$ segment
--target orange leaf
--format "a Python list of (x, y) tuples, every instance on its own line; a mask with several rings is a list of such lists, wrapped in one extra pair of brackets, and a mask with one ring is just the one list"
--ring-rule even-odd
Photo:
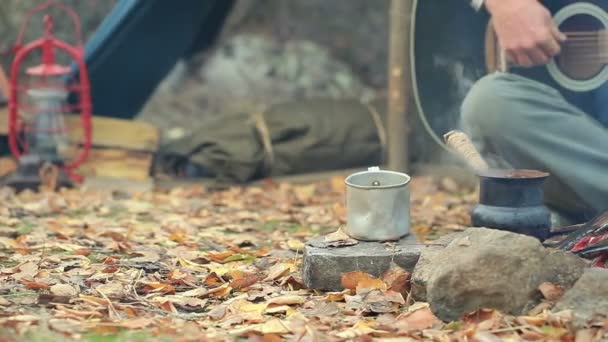
[(405, 297), (407, 297), (407, 294), (410, 290), (410, 278), (411, 274), (396, 264), (392, 263), (390, 269), (380, 278), (389, 285), (389, 290), (394, 291), (400, 293)]
[(175, 287), (171, 285), (155, 282), (146, 282), (142, 284), (146, 285), (145, 286), (142, 291), (145, 293), (155, 292), (159, 292), (165, 294), (171, 293), (175, 293)]
[(346, 186), (345, 182), (343, 177), (337, 176), (331, 178), (331, 187), (332, 191), (339, 193), (341, 193), (345, 192)]
[(463, 321), (467, 324), (478, 324), (490, 320), (495, 320), (500, 314), (496, 310), (492, 309), (480, 309), (478, 310), (467, 314), (463, 317)]
[(109, 237), (113, 239), (115, 241), (125, 241), (126, 239), (126, 237), (119, 233), (110, 231), (102, 234), (100, 235), (103, 237)]
[(230, 294), (232, 290), (232, 288), (228, 286), (222, 288), (217, 291), (210, 293), (210, 297), (220, 298), (224, 298)]
[(36, 290), (46, 290), (50, 289), (50, 286), (46, 284), (38, 282), (32, 281), (25, 281), (24, 283), (27, 289)]
[(357, 285), (356, 289), (356, 293), (359, 294), (362, 292), (372, 290), (378, 289), (381, 290), (386, 290), (388, 287), (386, 283), (380, 279), (362, 279)]
[(400, 330), (402, 329), (407, 331), (416, 330), (430, 329), (436, 324), (440, 323), (439, 319), (433, 314), (429, 306), (425, 304), (420, 308), (415, 310), (408, 313), (404, 317), (399, 318), (399, 322)]
[(236, 269), (238, 270), (233, 270), (227, 273), (229, 277), (233, 280), (235, 280), (248, 277), (249, 276), (251, 276), (251, 274), (249, 274), (243, 271)]
[(206, 278), (203, 283), (207, 285), (213, 286), (217, 286), (221, 285), (225, 283), (222, 278), (218, 276), (215, 272), (211, 272)]
[(108, 267), (107, 267), (103, 270), (101, 271), (104, 273), (114, 273), (118, 271), (120, 269), (116, 266), (110, 266)]
[(254, 253), (254, 256), (259, 257), (261, 257), (267, 255), (270, 250), (271, 249), (267, 246), (263, 246), (265, 247), (261, 247), (258, 251)]
[(365, 287), (378, 288), (382, 288), (383, 285), (386, 290), (386, 284), (380, 280), (366, 273), (358, 271), (353, 272), (345, 273), (341, 274), (341, 282), (342, 286), (346, 289), (357, 289), (362, 282)]
[(263, 279), (263, 278), (257, 275), (250, 275), (248, 276), (243, 278), (239, 278), (234, 280), (230, 283), (230, 287), (234, 288), (232, 289), (238, 290), (249, 287)]
[(327, 301), (330, 302), (343, 302), (345, 297), (345, 295), (350, 293), (350, 290), (346, 290), (342, 292), (338, 292), (328, 293), (327, 296)]
[(78, 249), (74, 251), (75, 256), (76, 255), (80, 255), (87, 256), (91, 254), (91, 250), (89, 249)]
[(177, 243), (182, 244), (186, 242), (186, 236), (181, 232), (174, 232), (170, 234), (168, 238), (172, 241)]
[(213, 253), (209, 253), (207, 256), (215, 261), (221, 262), (222, 261), (230, 256), (234, 254), (234, 252), (232, 251), (223, 251), (225, 252)]

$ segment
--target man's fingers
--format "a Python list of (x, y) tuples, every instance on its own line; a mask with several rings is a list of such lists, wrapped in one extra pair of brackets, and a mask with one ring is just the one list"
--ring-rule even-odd
[(553, 35), (558, 42), (561, 43), (565, 42), (567, 40), (567, 36), (558, 29), (556, 25), (551, 25), (551, 30)]
[(541, 44), (542, 51), (543, 49), (544, 54), (550, 58), (554, 56), (559, 54), (561, 50), (561, 48), (558, 42), (552, 38)]
[(515, 63), (515, 64), (526, 67), (529, 67), (533, 65), (533, 63), (530, 57), (525, 53), (520, 52), (518, 53), (513, 53), (509, 54), (509, 59)]
[(527, 64), (523, 66), (529, 66), (546, 64), (549, 60), (550, 56), (546, 54), (543, 50), (539, 48), (535, 48), (527, 51), (526, 54), (532, 64), (530, 65)]

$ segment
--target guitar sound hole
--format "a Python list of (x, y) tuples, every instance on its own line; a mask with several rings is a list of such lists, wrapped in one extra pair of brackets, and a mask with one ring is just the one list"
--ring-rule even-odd
[(566, 42), (562, 45), (562, 52), (556, 58), (556, 63), (561, 71), (567, 76), (573, 79), (582, 81), (590, 79), (597, 75), (602, 70), (608, 59), (608, 43), (606, 42), (608, 35), (605, 27), (603, 27), (600, 21), (593, 17), (588, 15), (575, 15), (566, 20), (560, 27), (560, 30), (566, 34), (568, 38)]

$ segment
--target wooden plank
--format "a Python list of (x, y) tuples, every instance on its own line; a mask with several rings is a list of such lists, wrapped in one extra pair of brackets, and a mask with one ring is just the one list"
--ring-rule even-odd
[(147, 181), (150, 177), (150, 171), (153, 159), (153, 154), (147, 152), (131, 151), (116, 149), (92, 149), (86, 161), (79, 167), (78, 172), (86, 177), (100, 177), (116, 179), (123, 179), (141, 181)]
[[(159, 144), (160, 136), (159, 130), (152, 125), (144, 122), (94, 116), (93, 119), (93, 145), (99, 147), (105, 147), (120, 148), (137, 151), (156, 152)], [(79, 116), (71, 116), (66, 116), (66, 120), (71, 140), (75, 142), (82, 142), (82, 130)], [(0, 135), (4, 135), (8, 134), (7, 111), (7, 107), (0, 109)]]
[[(121, 149), (92, 149), (89, 154), (89, 158), (75, 171), (86, 179), (91, 178), (104, 178), (109, 179), (130, 181), (149, 182), (151, 178), (150, 173), (153, 161), (153, 154), (146, 152), (119, 150)], [(13, 157), (0, 157), (0, 177), (14, 171), (16, 167)]]
[(138, 180), (122, 179), (102, 177), (87, 177), (82, 185), (85, 189), (104, 191), (121, 191), (131, 193), (136, 193), (149, 192), (154, 190), (154, 180), (151, 178), (144, 180)]

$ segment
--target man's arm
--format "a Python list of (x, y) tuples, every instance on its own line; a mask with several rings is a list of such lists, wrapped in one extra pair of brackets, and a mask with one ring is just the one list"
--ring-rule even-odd
[(506, 54), (509, 61), (524, 66), (531, 66), (545, 64), (553, 57), (560, 53), (560, 44), (565, 41), (566, 37), (556, 26), (549, 11), (536, 0), (471, 0), (473, 7), (484, 5), (492, 17), (493, 23), (498, 39)]

